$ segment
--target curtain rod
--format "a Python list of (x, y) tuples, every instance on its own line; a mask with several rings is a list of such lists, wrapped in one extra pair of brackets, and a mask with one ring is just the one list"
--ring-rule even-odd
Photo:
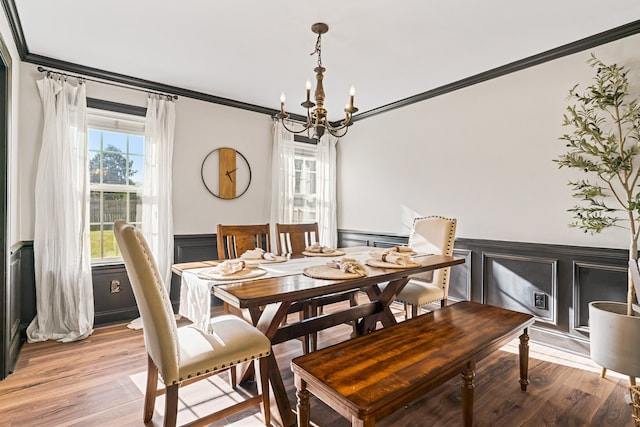
[(113, 82), (93, 79), (82, 76), (46, 69), (42, 66), (38, 66), (37, 69), (40, 72), (47, 73), (47, 75), (53, 74), (57, 74), (66, 77), (70, 77), (75, 78), (81, 81), (83, 80), (88, 81), (129, 89), (140, 91), (167, 97), (171, 99), (178, 99), (177, 95), (162, 93), (144, 89), (133, 86), (115, 83)]

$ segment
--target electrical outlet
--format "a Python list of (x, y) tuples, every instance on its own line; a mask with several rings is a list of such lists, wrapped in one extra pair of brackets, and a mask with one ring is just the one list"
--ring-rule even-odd
[(121, 289), (119, 280), (111, 280), (110, 285), (110, 293), (119, 293)]
[(548, 308), (547, 299), (547, 295), (543, 293), (534, 293), (534, 307), (538, 309), (547, 310)]

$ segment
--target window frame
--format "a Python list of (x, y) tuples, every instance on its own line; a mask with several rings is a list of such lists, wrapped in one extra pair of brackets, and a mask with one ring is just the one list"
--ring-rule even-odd
[[(296, 160), (300, 159), (304, 160), (313, 159), (316, 166), (313, 171), (316, 181), (314, 187), (316, 191), (314, 193), (306, 192), (296, 192), (297, 182), (294, 182), (294, 192), (293, 196), (294, 200), (292, 216), (292, 222), (297, 223), (301, 223), (318, 222), (318, 217), (317, 200), (318, 196), (317, 191), (318, 186), (317, 183), (317, 140), (296, 135), (294, 138), (294, 165)], [(313, 201), (313, 218), (306, 217), (304, 212), (308, 212), (310, 209), (305, 209), (308, 201)], [(295, 200), (302, 200), (303, 203), (301, 207), (296, 206)], [(305, 168), (301, 168), (301, 173), (305, 173)], [(298, 172), (297, 168), (294, 173)]]
[[(141, 135), (144, 139), (145, 131), (145, 124), (146, 108), (91, 98), (87, 98), (87, 128), (104, 131), (125, 133), (131, 135)], [(91, 265), (100, 265), (117, 264), (122, 262), (122, 256), (110, 257), (104, 257), (104, 234), (110, 226), (113, 231), (113, 223), (103, 221), (104, 217), (104, 193), (126, 193), (126, 205), (127, 221), (130, 214), (130, 196), (132, 192), (137, 193), (141, 198), (142, 186), (135, 186), (124, 184), (89, 183), (89, 195), (98, 190), (101, 194), (100, 201), (100, 222), (90, 222), (90, 226), (99, 225), (101, 233), (100, 248), (101, 253), (99, 258), (91, 258)], [(87, 167), (92, 155), (89, 146), (87, 146)], [(140, 227), (141, 223), (133, 221)], [(89, 137), (86, 142), (89, 144)], [(133, 187), (137, 190), (132, 191)], [(144, 159), (144, 152), (142, 158)]]

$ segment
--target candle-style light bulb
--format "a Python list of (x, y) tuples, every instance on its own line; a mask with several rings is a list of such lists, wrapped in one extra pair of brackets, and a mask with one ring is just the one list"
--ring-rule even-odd
[(310, 97), (311, 83), (309, 79), (307, 79), (306, 84), (306, 100), (309, 101), (310, 101)]
[(281, 106), (281, 113), (280, 113), (282, 117), (286, 116), (285, 109), (284, 110), (285, 98), (286, 100), (284, 91), (283, 93), (282, 91), (280, 98)]
[(350, 88), (350, 97), (349, 108), (352, 110), (354, 106), (354, 99), (355, 91), (355, 87), (352, 85)]

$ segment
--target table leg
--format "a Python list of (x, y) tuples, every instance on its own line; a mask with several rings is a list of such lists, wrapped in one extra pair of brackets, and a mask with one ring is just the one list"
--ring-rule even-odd
[(375, 314), (364, 318), (357, 324), (357, 333), (360, 335), (374, 331), (378, 320), (382, 322), (383, 326), (386, 327), (396, 324), (397, 322), (390, 308), (391, 303), (395, 300), (397, 295), (408, 282), (410, 277), (406, 277), (389, 282), (382, 293), (378, 285), (373, 285), (366, 288), (367, 295), (372, 302), (378, 302), (381, 306), (381, 310)]
[(529, 383), (528, 376), (529, 347), (528, 340), (529, 342), (528, 329), (529, 328), (525, 328), (523, 333), (520, 337), (519, 352), (520, 376), (519, 382), (521, 386), (521, 390), (525, 392)]
[(283, 381), (279, 371), (274, 353), (272, 352), (269, 358), (269, 381), (273, 392), (272, 394), (276, 402), (277, 407), (277, 411), (272, 411), (272, 413), (277, 420), (285, 427), (295, 426), (296, 420), (290, 405), (289, 401)]
[(468, 362), (461, 375), (463, 380), (462, 389), (462, 400), (463, 422), (464, 427), (472, 427), (473, 423), (474, 386), (475, 368), (475, 361), (473, 360)]
[(296, 388), (297, 404), (297, 417), (298, 427), (310, 427), (310, 407), (309, 400), (310, 392), (306, 388), (306, 382), (297, 375), (295, 375), (294, 380)]
[[(369, 316), (365, 317), (360, 320), (355, 320), (356, 324), (356, 335), (360, 336), (372, 332), (375, 328), (376, 324), (378, 320), (379, 313), (376, 313)], [(371, 302), (377, 301), (381, 292), (377, 285), (373, 285), (364, 289), (366, 292), (368, 297)]]

